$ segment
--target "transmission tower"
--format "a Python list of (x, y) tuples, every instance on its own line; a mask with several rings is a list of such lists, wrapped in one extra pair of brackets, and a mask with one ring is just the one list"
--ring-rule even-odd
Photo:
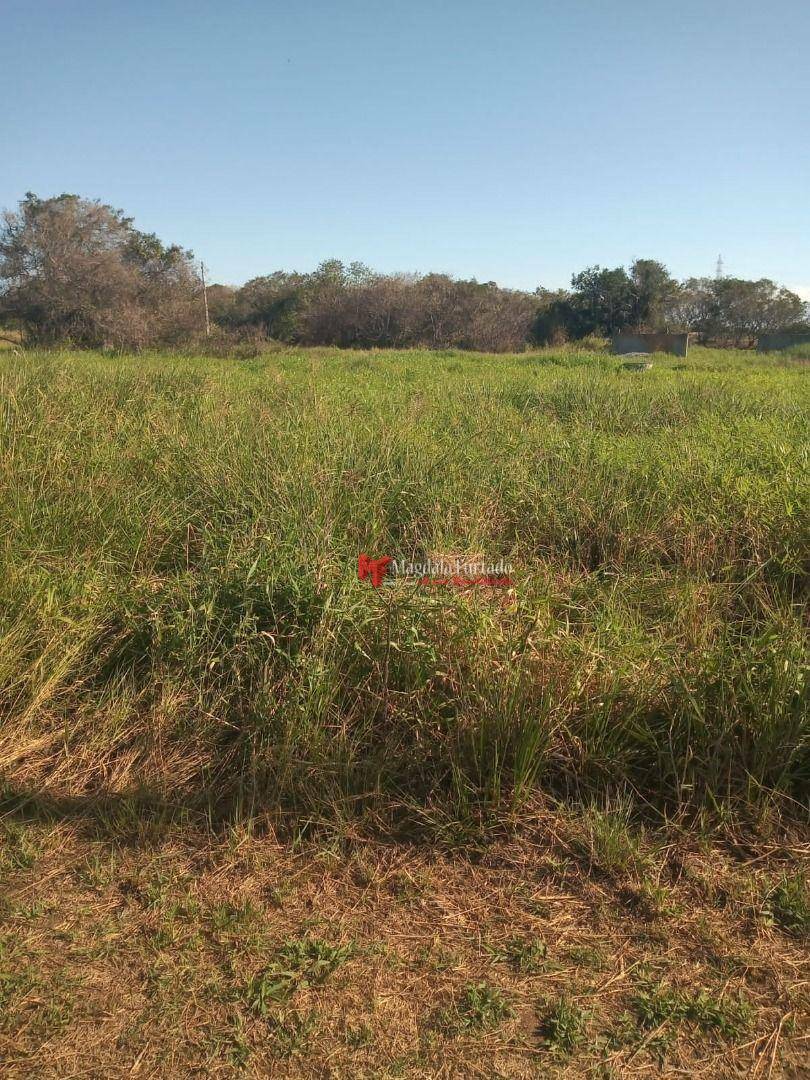
[(724, 275), (724, 268), (723, 259), (721, 254), (719, 254), (717, 260), (715, 274), (716, 279), (721, 279)]

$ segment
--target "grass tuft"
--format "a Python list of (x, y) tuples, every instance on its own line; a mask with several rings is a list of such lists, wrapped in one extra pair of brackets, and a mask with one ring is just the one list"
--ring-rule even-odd
[(550, 1048), (564, 1055), (571, 1054), (584, 1039), (586, 1034), (588, 1018), (588, 1013), (569, 997), (564, 995), (552, 1003), (547, 1003), (541, 1010), (540, 1033)]
[(686, 991), (660, 983), (640, 985), (632, 997), (632, 1004), (642, 1026), (652, 1030), (666, 1023), (679, 1024), (688, 1021), (704, 1032), (713, 1032), (730, 1038), (735, 1037), (749, 1027), (752, 1017), (751, 1006), (744, 1000), (712, 995), (708, 990)]
[(806, 877), (801, 872), (791, 875), (783, 875), (769, 893), (765, 902), (765, 914), (787, 933), (801, 940), (810, 939), (810, 891)]
[(465, 988), (451, 1007), (445, 1009), (440, 1013), (438, 1026), (450, 1035), (480, 1031), (496, 1027), (514, 1014), (509, 1003), (500, 989), (482, 981), (478, 983), (471, 983)]
[(353, 955), (354, 948), (351, 943), (336, 947), (316, 938), (292, 939), (279, 949), (272, 963), (251, 978), (246, 991), (246, 1000), (251, 1009), (262, 1015), (266, 1015), (271, 1004), (283, 1002), (292, 997), (299, 988), (324, 982), (333, 972)]

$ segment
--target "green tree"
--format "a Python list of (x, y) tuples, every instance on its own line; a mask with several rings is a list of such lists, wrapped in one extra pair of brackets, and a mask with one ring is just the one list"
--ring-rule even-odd
[(609, 335), (628, 325), (632, 319), (634, 298), (633, 283), (624, 268), (604, 269), (597, 265), (586, 269), (572, 277), (573, 298), (572, 324), (576, 325), (582, 337), (585, 333), (600, 331)]
[(659, 329), (666, 325), (668, 311), (678, 295), (679, 286), (662, 262), (650, 259), (637, 259), (632, 263), (630, 271), (631, 297), (630, 323), (640, 329)]
[(760, 334), (771, 331), (807, 327), (807, 307), (798, 295), (768, 279), (750, 280), (735, 278), (700, 278), (685, 281), (667, 307), (666, 316), (670, 324), (698, 332), (703, 340), (752, 345)]

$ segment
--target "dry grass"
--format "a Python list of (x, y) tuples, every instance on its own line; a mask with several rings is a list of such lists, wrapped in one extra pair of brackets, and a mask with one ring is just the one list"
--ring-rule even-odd
[(212, 830), (108, 811), (36, 812), (30, 804), (9, 811), (4, 818), (0, 1052), (7, 1076), (409, 1076), (800, 1076), (808, 1007), (806, 942), (772, 917), (773, 884), (804, 866), (807, 852), (791, 842), (745, 850), (730, 840), (701, 848), (692, 834), (624, 834), (595, 819), (540, 810), (526, 823), (521, 839), (503, 839), (466, 855), (433, 849), (358, 843), (346, 848), (281, 846), (270, 834)]
[(22, 347), (22, 337), (19, 331), (9, 329), (0, 327), (0, 350), (16, 350)]

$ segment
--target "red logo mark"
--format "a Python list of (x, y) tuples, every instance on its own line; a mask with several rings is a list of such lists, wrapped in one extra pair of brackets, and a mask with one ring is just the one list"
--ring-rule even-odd
[(376, 588), (380, 587), (382, 581), (386, 574), (389, 564), (393, 561), (390, 556), (386, 556), (376, 559), (371, 559), (365, 554), (360, 554), (358, 558), (358, 579), (363, 580), (370, 578), (372, 586)]

